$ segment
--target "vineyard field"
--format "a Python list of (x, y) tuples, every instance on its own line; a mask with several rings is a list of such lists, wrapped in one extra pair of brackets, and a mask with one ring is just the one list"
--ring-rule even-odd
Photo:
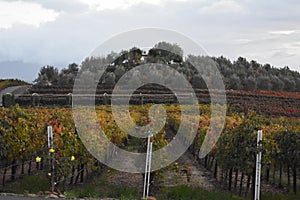
[[(266, 181), (282, 186), (282, 179), (284, 173), (288, 178), (288, 182), (284, 186), (289, 192), (290, 188), (297, 193), (297, 176), (299, 172), (299, 159), (300, 122), (299, 118), (280, 116), (282, 117), (266, 117), (253, 111), (245, 113), (231, 112), (226, 118), (226, 123), (221, 136), (211, 152), (203, 159), (199, 161), (206, 167), (212, 171), (216, 179), (229, 190), (238, 190), (238, 182), (242, 183), (246, 181), (246, 186), (240, 185), (240, 196), (243, 191), (248, 193), (253, 183), (253, 172), (255, 164), (255, 157), (258, 150), (256, 146), (256, 130), (263, 129), (263, 148), (259, 150), (263, 152), (263, 176)], [(86, 149), (80, 140), (73, 121), (71, 108), (47, 108), (43, 107), (25, 108), (16, 106), (9, 108), (0, 108), (0, 146), (2, 185), (6, 183), (8, 177), (14, 180), (17, 176), (17, 168), (23, 168), (28, 161), (37, 165), (43, 165), (43, 169), (48, 169), (48, 159), (55, 159), (55, 172), (49, 176), (55, 176), (55, 181), (66, 185), (66, 178), (74, 177), (75, 169), (82, 171), (88, 168), (97, 171), (101, 170), (101, 166)], [(160, 149), (172, 140), (180, 124), (183, 123), (187, 132), (197, 128), (197, 134), (189, 151), (197, 157), (205, 136), (208, 134), (213, 136), (214, 130), (208, 131), (210, 120), (210, 105), (199, 105), (201, 116), (188, 116), (192, 119), (196, 117), (200, 124), (193, 124), (188, 121), (180, 122), (181, 109), (190, 109), (188, 105), (184, 106), (174, 105), (163, 105), (167, 113), (167, 119), (164, 129), (167, 131), (160, 131), (154, 138), (154, 150)], [(98, 106), (96, 109), (98, 122), (109, 139), (119, 147), (129, 151), (135, 151), (146, 152), (146, 140), (135, 138), (123, 132), (116, 123), (112, 114), (110, 106)], [(147, 125), (149, 121), (148, 112), (151, 104), (140, 106), (130, 106), (130, 113), (138, 125)], [(50, 124), (53, 128), (54, 140), (54, 149), (49, 150), (47, 146), (47, 136), (46, 129)], [(106, 152), (112, 157), (118, 152)]]
[[(229, 90), (226, 91), (227, 103), (231, 109), (229, 112), (247, 112), (253, 110), (262, 115), (272, 117), (286, 116), (287, 117), (300, 117), (300, 94), (298, 93), (264, 91), (241, 91)], [(17, 98), (15, 102), (24, 107), (29, 106), (58, 106), (67, 107), (71, 105), (72, 98), (70, 96), (72, 89), (68, 88), (57, 88), (53, 87), (39, 88), (33, 87), (28, 91), (32, 94), (25, 94)], [(146, 86), (137, 90), (131, 97), (130, 104), (135, 105), (156, 103), (169, 104), (178, 103), (176, 96), (169, 90), (162, 87)], [(100, 105), (109, 104), (110, 102), (112, 90), (111, 88), (97, 88), (96, 97), (95, 101), (96, 105)], [(210, 104), (210, 96), (207, 90), (195, 89), (195, 93), (200, 104)], [(187, 101), (191, 94), (186, 94), (183, 90), (181, 94), (177, 94)], [(218, 91), (213, 91), (214, 95), (218, 95)], [(40, 95), (33, 98), (33, 93)], [(87, 94), (87, 90), (83, 93)], [(92, 90), (89, 94), (93, 94)], [(156, 91), (155, 95), (152, 91)]]

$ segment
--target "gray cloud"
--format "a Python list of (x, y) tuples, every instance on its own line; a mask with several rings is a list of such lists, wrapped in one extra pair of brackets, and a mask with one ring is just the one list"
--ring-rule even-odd
[(71, 0), (73, 1), (67, 0), (42, 0), (44, 1), (36, 0), (22, 0), (25, 2), (31, 2), (44, 5), (42, 6), (49, 9), (53, 9), (57, 11), (62, 11), (70, 13), (79, 12), (84, 12), (88, 10), (89, 9), (87, 5), (85, 4), (84, 4), (78, 0)]
[[(170, 1), (160, 6), (141, 3), (124, 10), (104, 10), (100, 11), (90, 10), (88, 6), (79, 1), (57, 0), (47, 0), (43, 1), (31, 0), (29, 2), (41, 3), (43, 7), (55, 10), (62, 14), (53, 22), (46, 23), (37, 28), (22, 25), (18, 25), (6, 30), (0, 30), (0, 61), (17, 60), (33, 63), (51, 64), (63, 67), (71, 62), (79, 62), (92, 52), (97, 46), (114, 35), (124, 31), (146, 27), (156, 27), (174, 30), (186, 35), (200, 44), (212, 55), (217, 56), (224, 55), (234, 60), (239, 56), (245, 56), (249, 59), (257, 60), (263, 63), (267, 62), (278, 67), (289, 66), (300, 71), (300, 65), (298, 61), (300, 57), (299, 43), (300, 39), (300, 33), (296, 32), (289, 35), (269, 34), (273, 31), (281, 31), (300, 30), (300, 2), (296, 0), (289, 0), (285, 1), (275, 0), (271, 3), (257, 0), (252, 1), (246, 0), (239, 1), (229, 0), (222, 0), (223, 4), (227, 2), (237, 12), (226, 12), (214, 9), (213, 4), (217, 1), (198, 1), (176, 2)], [(211, 9), (209, 13), (198, 12), (205, 7)], [(241, 7), (234, 7), (235, 3)]]

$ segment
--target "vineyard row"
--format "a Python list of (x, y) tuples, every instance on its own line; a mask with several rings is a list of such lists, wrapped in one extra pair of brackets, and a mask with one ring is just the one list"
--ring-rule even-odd
[[(300, 148), (299, 144), (300, 138), (300, 118), (284, 117), (265, 117), (253, 111), (245, 113), (232, 112), (226, 118), (225, 126), (217, 143), (209, 154), (203, 159), (199, 161), (213, 171), (214, 176), (225, 186), (230, 190), (237, 190), (237, 183), (241, 184), (239, 194), (243, 191), (248, 195), (250, 189), (253, 188), (255, 167), (255, 157), (258, 151), (262, 151), (263, 155), (262, 161), (263, 171), (262, 175), (266, 181), (272, 181), (279, 186), (285, 187), (288, 192), (292, 186), (293, 193), (297, 193), (297, 175), (300, 169)], [(13, 178), (18, 171), (15, 166), (21, 167), (20, 173), (24, 173), (24, 169), (29, 169), (28, 161), (35, 161), (39, 166), (43, 164), (42, 169), (48, 169), (48, 162), (51, 158), (55, 160), (55, 170), (48, 178), (55, 177), (56, 182), (62, 182), (68, 177), (74, 177), (75, 169), (80, 172), (88, 166), (98, 172), (101, 167), (98, 162), (95, 166), (95, 158), (87, 151), (78, 134), (73, 121), (71, 108), (22, 108), (17, 105), (10, 108), (0, 108), (0, 139), (1, 175), (8, 173), (9, 165)], [(201, 116), (188, 116), (189, 120), (196, 118), (199, 124), (192, 124), (191, 120), (181, 121), (181, 109), (191, 109), (188, 105), (184, 106), (174, 105), (164, 105), (167, 112), (167, 121), (165, 127), (175, 133), (181, 124), (189, 137), (188, 133), (196, 128), (197, 134), (189, 149), (197, 158), (201, 146), (206, 135), (215, 136), (216, 132), (208, 128), (211, 120), (220, 120), (216, 118), (210, 120), (210, 105), (199, 105)], [(121, 130), (116, 123), (109, 106), (98, 106), (96, 109), (98, 122), (109, 139), (116, 145), (121, 148), (141, 151), (145, 151), (146, 147), (145, 140), (138, 141)], [(140, 106), (130, 106), (131, 115), (137, 124), (144, 125), (149, 123), (148, 112), (151, 104)], [(158, 150), (171, 141), (174, 136), (167, 131), (162, 130), (154, 136), (153, 151)], [(49, 150), (47, 146), (47, 133), (46, 129), (50, 124), (53, 128), (54, 140), (54, 148)], [(263, 130), (263, 149), (256, 149), (256, 133), (259, 129)], [(108, 160), (119, 153), (115, 152), (106, 152)], [(283, 172), (287, 178), (287, 183), (283, 186)], [(242, 186), (246, 180), (246, 189)], [(87, 127), (87, 132), (94, 132)], [(6, 179), (2, 177), (4, 185)], [(83, 115), (82, 121), (87, 116)], [(98, 145), (102, 143), (97, 141)]]

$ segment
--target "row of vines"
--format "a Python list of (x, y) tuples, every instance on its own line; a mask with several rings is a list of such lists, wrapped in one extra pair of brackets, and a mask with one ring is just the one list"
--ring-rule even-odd
[[(221, 185), (229, 190), (241, 195), (250, 196), (254, 187), (255, 159), (257, 151), (262, 151), (263, 178), (266, 182), (283, 188), (288, 192), (297, 192), (297, 176), (300, 170), (300, 145), (300, 120), (296, 118), (281, 117), (268, 118), (249, 111), (246, 115), (239, 113), (230, 113), (226, 118), (226, 123), (221, 136), (211, 152), (204, 159), (198, 160), (213, 172), (214, 177), (219, 181)], [(99, 172), (103, 166), (86, 150), (78, 135), (73, 121), (71, 108), (22, 108), (15, 106), (10, 108), (0, 108), (0, 158), (2, 185), (7, 181), (7, 176), (14, 181), (18, 168), (22, 168), (20, 174), (31, 173), (32, 168), (47, 171), (49, 179), (54, 178), (56, 184), (63, 183), (64, 187), (67, 183), (72, 184), (85, 178), (82, 171)], [(128, 136), (119, 128), (115, 122), (109, 106), (99, 106), (96, 110), (99, 123), (110, 140), (119, 147), (129, 150), (146, 151), (145, 141), (138, 143), (136, 138)], [(191, 124), (185, 121), (186, 131), (196, 128), (198, 133), (189, 150), (197, 157), (201, 146), (208, 130), (210, 120), (210, 105), (199, 105), (201, 116), (188, 116), (192, 118), (196, 117), (200, 124)], [(170, 130), (175, 134), (180, 124), (181, 115), (180, 109), (189, 109), (189, 106), (165, 105), (168, 114), (165, 129)], [(148, 112), (150, 105), (130, 106), (131, 115), (139, 125), (149, 124)], [(154, 138), (154, 150), (161, 148), (171, 141), (174, 135), (167, 131), (160, 131)], [(47, 128), (50, 124), (53, 128), (54, 142), (54, 148), (49, 150), (47, 143)], [(256, 149), (256, 133), (259, 129), (263, 130), (263, 149)], [(52, 157), (55, 161), (54, 172), (49, 173), (49, 161)], [(215, 134), (214, 130), (209, 130), (209, 134)], [(111, 152), (111, 156), (117, 152)]]
[[(222, 133), (217, 143), (209, 154), (205, 158), (200, 160), (200, 163), (213, 172), (214, 177), (218, 180), (223, 187), (240, 195), (244, 195), (248, 198), (253, 195), (255, 186), (256, 159), (256, 155), (260, 150), (263, 154), (262, 161), (262, 178), (265, 184), (270, 185), (280, 191), (297, 193), (297, 182), (300, 169), (300, 122), (299, 118), (286, 117), (268, 118), (251, 111), (246, 114), (248, 115), (233, 113), (226, 117), (226, 123)], [(200, 118), (200, 124), (197, 136), (189, 150), (197, 157), (205, 136), (208, 134), (212, 135), (217, 134), (212, 130), (208, 129), (209, 120), (208, 116), (210, 111), (204, 108), (204, 113)], [(262, 129), (263, 135), (262, 148), (257, 148), (257, 131)], [(174, 127), (179, 126), (180, 121), (178, 116), (174, 116)]]
[[(56, 186), (61, 185), (63, 189), (68, 184), (72, 185), (78, 182), (82, 182), (84, 177), (100, 168), (100, 163), (95, 160), (88, 152), (83, 145), (76, 132), (74, 124), (72, 120), (70, 109), (57, 109), (35, 108), (23, 109), (17, 106), (8, 109), (4, 108), (0, 108), (0, 155), (1, 159), (0, 166), (0, 172), (1, 182), (3, 187), (9, 181), (13, 181), (20, 177), (27, 174), (42, 173), (46, 173), (49, 178), (50, 187), (52, 181)], [(49, 150), (48, 145), (47, 126), (53, 126), (53, 138), (54, 148)], [(52, 160), (54, 163), (54, 171), (51, 170), (50, 163)], [(53, 191), (55, 188), (51, 188)]]

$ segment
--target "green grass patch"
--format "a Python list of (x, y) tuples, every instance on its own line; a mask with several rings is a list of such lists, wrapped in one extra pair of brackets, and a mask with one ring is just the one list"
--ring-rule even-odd
[(189, 187), (188, 186), (182, 185), (183, 186), (178, 186), (170, 188), (162, 188), (160, 192), (157, 196), (157, 200), (242, 200), (243, 198), (227, 193), (223, 192), (212, 192), (206, 191), (202, 189)]
[(0, 90), (4, 89), (11, 86), (21, 86), (28, 85), (30, 84), (26, 82), (18, 79), (0, 79)]
[(261, 199), (264, 200), (299, 200), (300, 198), (300, 193), (298, 194), (262, 194)]
[[(195, 188), (184, 185), (180, 186), (179, 186), (168, 188), (162, 188), (159, 193), (156, 197), (159, 200), (243, 200), (244, 198), (230, 193), (225, 191), (207, 191), (199, 188)], [(261, 195), (261, 200), (299, 200), (300, 198), (300, 194), (272, 194), (266, 193)]]
[(44, 173), (40, 173), (42, 174), (34, 175), (26, 175), (22, 178), (12, 183), (7, 184), (4, 188), (5, 191), (7, 192), (21, 194), (26, 194), (31, 193), (33, 194), (42, 191), (42, 192), (49, 191), (49, 179), (48, 179), (46, 174)]
[(113, 185), (108, 184), (105, 180), (99, 180), (95, 181), (95, 180), (88, 183), (84, 183), (83, 185), (79, 185), (74, 187), (66, 192), (66, 197), (69, 198), (103, 198), (107, 197), (112, 198), (117, 198), (121, 200), (127, 200), (138, 199), (138, 192), (136, 189)]
[[(71, 188), (68, 188), (65, 194), (67, 198), (116, 198), (120, 200), (127, 200), (140, 199), (139, 192), (141, 192), (134, 188), (130, 188), (122, 186), (108, 184), (106, 179), (110, 177), (95, 177), (87, 183), (76, 185)], [(243, 200), (244, 198), (233, 194), (226, 191), (208, 191), (198, 188), (191, 187), (184, 185), (180, 185), (182, 186), (160, 188), (160, 192), (154, 196), (159, 200)], [(31, 175), (32, 176), (27, 175), (15, 182), (7, 184), (4, 189), (5, 191), (10, 193), (25, 194), (43, 192), (49, 191), (49, 181), (45, 173), (39, 173), (41, 174)], [(261, 200), (300, 200), (300, 193), (296, 194), (275, 194), (265, 193), (261, 195)], [(109, 173), (114, 173), (114, 170), (109, 170), (108, 174)]]

